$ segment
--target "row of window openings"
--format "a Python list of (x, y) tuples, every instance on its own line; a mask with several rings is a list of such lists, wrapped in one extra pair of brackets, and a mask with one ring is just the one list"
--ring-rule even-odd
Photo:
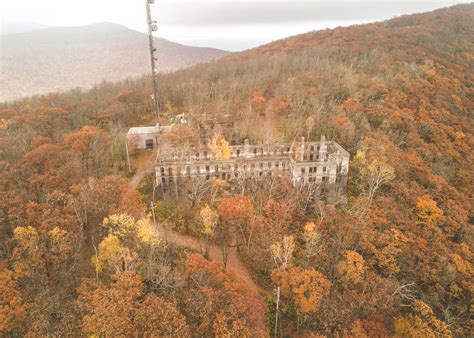
[[(317, 173), (317, 168), (319, 167), (310, 167), (308, 171), (310, 173)], [(303, 174), (303, 176), (306, 172), (306, 168), (301, 168), (301, 174)], [(322, 172), (325, 173), (328, 171), (327, 168), (328, 167), (322, 167)]]
[[(273, 167), (276, 169), (286, 169), (286, 162), (275, 162)], [(317, 167), (310, 167), (308, 171), (310, 173), (317, 173)], [(169, 176), (173, 175), (173, 170), (170, 166), (167, 171)], [(187, 166), (186, 169), (186, 174), (189, 175), (191, 174), (191, 167)], [(165, 176), (165, 168), (161, 166), (160, 171), (162, 176)], [(322, 167), (322, 174), (328, 172), (328, 167)], [(250, 164), (250, 169), (253, 171), (256, 167), (255, 163)], [(306, 168), (301, 168), (301, 174), (306, 175)], [(239, 166), (234, 164), (233, 170), (238, 172)], [(267, 165), (268, 168), (271, 169), (273, 164), (272, 162), (268, 162)], [(210, 172), (210, 166), (205, 166), (205, 172)], [(214, 170), (215, 172), (219, 172), (219, 167), (215, 165)], [(263, 162), (259, 166), (262, 171), (265, 166)], [(201, 173), (201, 166), (196, 167), (197, 172)], [(243, 170), (247, 170), (249, 168), (247, 165), (243, 165)], [(340, 171), (340, 166), (338, 166), (338, 170)], [(177, 172), (180, 173), (180, 171), (178, 168)]]
[[(262, 170), (266, 167), (271, 170), (272, 168), (279, 169), (286, 169), (286, 162), (268, 162), (266, 166), (264, 163), (260, 163), (258, 167)], [(160, 170), (162, 176), (165, 176), (167, 170), (169, 176), (173, 175), (173, 168), (169, 166), (166, 170), (165, 167), (161, 167)], [(246, 171), (249, 167), (252, 171), (257, 167), (254, 163), (250, 163), (250, 167), (247, 165), (243, 165), (243, 170)], [(187, 166), (186, 169), (186, 174), (189, 175), (191, 174), (191, 167)], [(234, 164), (233, 168), (236, 172), (240, 169), (239, 165)], [(197, 173), (201, 173), (201, 167), (197, 165), (196, 169)], [(210, 167), (208, 164), (205, 168), (205, 172), (210, 172)], [(215, 166), (214, 169), (215, 172), (219, 172), (219, 166)], [(177, 171), (178, 175), (181, 172), (178, 167)]]
[[(317, 180), (317, 178), (315, 177), (310, 177), (306, 179), (304, 178), (301, 180), (304, 182), (309, 181), (307, 182), (313, 183), (311, 182), (316, 182)], [(323, 177), (322, 178), (322, 182), (329, 182), (329, 177), (325, 176)]]
[(310, 154), (309, 156), (305, 154), (303, 156), (303, 160), (306, 161), (309, 157), (309, 161), (320, 160), (320, 159), (327, 160), (328, 158), (328, 154), (324, 154), (321, 158), (321, 155)]
[[(268, 152), (269, 155), (276, 155), (278, 154), (285, 155), (285, 149), (280, 149), (280, 151), (276, 150), (277, 149), (273, 149), (269, 151)], [(196, 153), (195, 155), (195, 159), (200, 159), (200, 158), (206, 159), (210, 158), (207, 156), (209, 155), (207, 151), (202, 154), (203, 156), (201, 157), (201, 153)], [(261, 154), (259, 155), (264, 155), (264, 149), (262, 148), (256, 149), (258, 148), (254, 148), (253, 150), (253, 154), (256, 155)], [(241, 154), (241, 149), (237, 149), (235, 154), (236, 154), (239, 158)], [(290, 153), (290, 147), (286, 147), (286, 153)], [(174, 153), (172, 158), (176, 158), (179, 157), (178, 154)]]
[[(264, 149), (262, 148), (253, 148), (253, 154), (256, 155), (259, 153), (262, 155), (264, 154)], [(275, 149), (268, 151), (268, 154), (273, 154), (275, 155), (279, 152)], [(241, 153), (241, 149), (237, 149), (236, 153), (237, 157), (239, 157)], [(195, 157), (196, 159), (200, 159), (201, 157), (201, 153), (196, 153)], [(208, 153), (206, 150), (203, 154), (203, 158), (208, 158)], [(280, 148), (280, 154), (283, 155), (285, 154), (285, 149)], [(290, 153), (290, 147), (286, 147), (286, 153)], [(320, 146), (317, 146), (315, 151), (319, 152), (320, 150)], [(310, 149), (313, 151), (315, 150), (315, 146), (313, 144)], [(149, 141), (153, 144), (153, 140), (147, 140), (147, 146)], [(310, 160), (313, 160), (313, 154), (310, 155)], [(173, 153), (173, 157), (178, 157), (178, 155)], [(319, 157), (321, 156), (317, 155), (317, 159), (321, 158)], [(306, 155), (304, 155), (305, 157), (305, 161), (306, 159)]]
[[(233, 177), (237, 178), (238, 176), (239, 178), (239, 174), (240, 173), (237, 172), (233, 173), (227, 173), (215, 174), (214, 177), (216, 178), (229, 179)], [(266, 173), (260, 172), (256, 173), (252, 173), (253, 176), (259, 176), (261, 177), (265, 175), (269, 176), (273, 173), (269, 172)], [(306, 179), (304, 178), (301, 180), (304, 182), (308, 181), (309, 182), (316, 182), (318, 178), (314, 177), (310, 177)], [(322, 182), (329, 182), (329, 177), (327, 176), (323, 176), (322, 178)], [(174, 181), (173, 176), (168, 177), (168, 183), (173, 183)], [(161, 179), (162, 183), (166, 183), (166, 179), (167, 178), (163, 177)], [(211, 176), (212, 175), (206, 175), (206, 180), (210, 180)]]
[[(319, 155), (310, 154), (309, 156), (309, 160), (312, 161), (317, 160), (318, 162), (321, 158), (321, 156)], [(324, 154), (322, 159), (325, 160), (329, 159), (327, 154)], [(240, 149), (238, 149), (236, 153), (238, 158), (239, 156), (240, 158), (241, 151), (240, 153)], [(306, 161), (308, 160), (308, 155), (303, 155), (303, 160)], [(205, 152), (204, 153), (204, 157), (201, 158), (207, 159), (208, 158), (207, 154), (208, 155), (207, 151)], [(200, 153), (196, 153), (195, 159), (200, 159)], [(271, 155), (275, 155), (279, 154), (275, 151), (276, 152), (270, 152), (267, 154)], [(179, 158), (178, 154), (174, 154), (173, 157), (175, 159)], [(281, 149), (281, 156), (285, 155), (285, 151)], [(254, 149), (254, 155), (258, 155), (257, 153), (257, 149)], [(289, 153), (291, 148), (287, 148), (287, 153)], [(263, 155), (263, 149), (261, 149), (260, 155)]]
[[(215, 178), (220, 178), (224, 180), (227, 179), (231, 179), (232, 177), (237, 178), (239, 177), (239, 173), (221, 173), (220, 175), (218, 174), (214, 175)], [(260, 177), (265, 176), (263, 175), (270, 176), (273, 174), (269, 172), (267, 173), (260, 172), (256, 175), (258, 173), (254, 173), (254, 176), (259, 176)], [(309, 181), (310, 183), (318, 181), (315, 177), (310, 177), (306, 179), (302, 179), (303, 182)], [(329, 177), (325, 176), (326, 177), (322, 177), (322, 182), (329, 182)], [(174, 183), (174, 179), (172, 176), (168, 177), (168, 182), (170, 183)], [(167, 178), (163, 177), (162, 176), (161, 180), (163, 184), (166, 184)], [(210, 175), (206, 175), (206, 180), (210, 180), (212, 176)]]
[[(232, 177), (236, 178), (239, 177), (239, 172), (234, 172), (236, 173), (224, 173), (216, 174), (212, 177), (219, 178), (220, 178), (224, 180), (227, 179), (231, 179)], [(175, 181), (174, 180), (173, 176), (169, 176), (168, 178), (162, 176), (161, 180), (163, 184), (166, 184), (167, 179), (168, 179), (168, 183), (172, 183)], [(273, 174), (270, 172), (265, 173), (261, 172), (257, 172), (259, 173), (252, 173), (253, 176), (257, 176), (261, 177), (265, 175), (267, 176), (271, 176)], [(210, 180), (212, 176), (210, 175), (206, 175), (206, 180)]]

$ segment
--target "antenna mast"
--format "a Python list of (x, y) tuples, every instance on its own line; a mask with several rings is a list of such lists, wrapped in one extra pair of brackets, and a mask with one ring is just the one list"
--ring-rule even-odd
[(150, 57), (152, 73), (153, 87), (153, 100), (154, 98), (156, 116), (159, 124), (159, 120), (160, 110), (157, 92), (157, 84), (156, 77), (157, 75), (156, 62), (158, 59), (155, 54), (157, 50), (154, 45), (154, 39), (153, 32), (156, 32), (158, 30), (157, 21), (153, 20), (152, 19), (150, 5), (154, 4), (155, 0), (145, 0), (146, 2), (147, 23), (149, 39)]

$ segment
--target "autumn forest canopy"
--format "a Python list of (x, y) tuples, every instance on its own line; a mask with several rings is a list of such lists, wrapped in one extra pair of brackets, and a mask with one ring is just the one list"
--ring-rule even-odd
[[(152, 206), (153, 175), (138, 175), (154, 154), (130, 149), (131, 169), (127, 163), (126, 132), (129, 127), (156, 124), (149, 78), (96, 85), (92, 90), (76, 90), (0, 104), (0, 335), (216, 336), (443, 337), (473, 336), (473, 216), (474, 5), (470, 3), (423, 14), (398, 17), (385, 22), (314, 32), (297, 36), (159, 77), (158, 83), (163, 125), (171, 116), (185, 112), (193, 121), (204, 115), (218, 119), (230, 115), (234, 119), (233, 134), (238, 143), (290, 142), (302, 136), (315, 141), (322, 135), (337, 142), (351, 153), (347, 203), (327, 204), (292, 186), (283, 175), (232, 193), (225, 182), (215, 181), (206, 185), (193, 184), (178, 200), (170, 196), (158, 197)], [(192, 122), (161, 136), (162, 143), (173, 147), (195, 145), (213, 140), (200, 140), (198, 130)]]

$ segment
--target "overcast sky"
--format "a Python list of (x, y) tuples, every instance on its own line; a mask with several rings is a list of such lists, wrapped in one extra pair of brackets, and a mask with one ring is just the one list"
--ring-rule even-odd
[[(197, 0), (155, 0), (153, 7), (153, 17), (160, 22), (160, 29), (157, 36), (190, 45), (215, 47), (230, 50), (240, 50), (253, 47), (289, 36), (314, 30), (384, 20), (399, 15), (427, 11), (460, 3), (468, 3), (472, 1), (428, 0), (367, 0), (363, 1), (347, 0), (276, 1), (264, 0), (251, 1), (233, 0), (201, 1)], [(0, 19), (4, 22), (25, 21), (39, 23), (52, 26), (74, 26), (100, 22), (114, 22), (141, 31), (146, 31), (145, 16), (145, 0), (0, 0)]]

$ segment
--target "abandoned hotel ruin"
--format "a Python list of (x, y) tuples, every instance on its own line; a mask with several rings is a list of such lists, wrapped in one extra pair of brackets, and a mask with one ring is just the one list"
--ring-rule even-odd
[[(230, 146), (231, 154), (224, 159), (216, 156), (208, 146), (198, 148), (170, 148), (163, 145), (158, 145), (158, 135), (170, 132), (174, 125), (182, 125), (190, 123), (196, 127), (202, 144), (208, 139), (213, 130), (208, 130), (200, 125), (199, 121), (189, 120), (182, 114), (169, 118), (169, 126), (138, 127), (130, 129), (127, 136), (129, 143), (133, 144), (136, 149), (158, 149), (155, 165), (156, 183), (159, 192), (177, 194), (181, 192), (187, 183), (211, 182), (216, 178), (230, 183), (231, 188), (244, 181), (252, 183), (270, 176), (279, 176), (286, 175), (295, 187), (304, 187), (316, 190), (318, 198), (331, 203), (346, 200), (346, 189), (350, 154), (335, 141), (329, 141), (322, 135), (320, 141), (308, 142), (302, 137), (298, 142), (273, 144), (251, 145), (247, 139), (244, 144)], [(233, 134), (233, 124), (224, 119), (223, 121), (210, 121), (206, 114), (204, 121), (206, 126), (217, 124), (227, 137), (235, 141)]]
[(244, 145), (231, 146), (232, 152), (228, 159), (218, 159), (208, 147), (203, 151), (176, 149), (164, 154), (159, 152), (155, 164), (156, 182), (161, 191), (178, 191), (178, 186), (186, 181), (195, 180), (210, 181), (217, 178), (227, 181), (231, 184), (239, 178), (262, 179), (269, 175), (288, 175), (295, 187), (301, 185), (310, 185), (318, 190), (318, 197), (330, 203), (345, 200), (347, 179), (349, 163), (349, 153), (334, 141), (327, 141), (323, 135), (320, 141), (314, 142), (305, 142), (303, 137), (299, 142), (289, 143), (260, 145), (250, 145), (247, 139)]

